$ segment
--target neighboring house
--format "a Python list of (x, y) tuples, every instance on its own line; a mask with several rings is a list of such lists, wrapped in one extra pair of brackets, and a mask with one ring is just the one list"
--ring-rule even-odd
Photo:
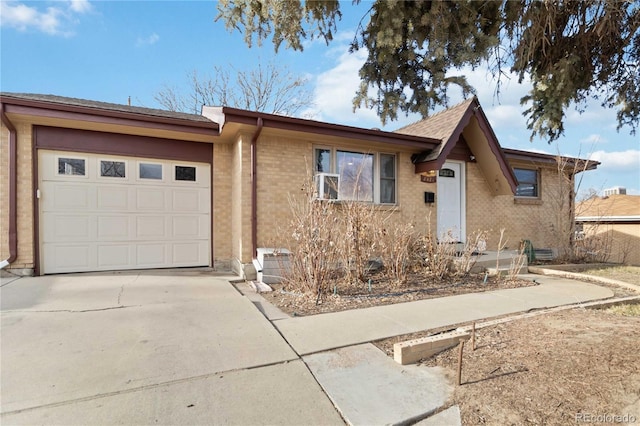
[(447, 232), (461, 242), (474, 230), (490, 230), (488, 249), (495, 248), (502, 228), (510, 248), (517, 248), (522, 239), (530, 240), (535, 247), (559, 248), (569, 242), (574, 194), (568, 189), (575, 173), (597, 167), (598, 163), (543, 154), (501, 148), (476, 98), (394, 132), (360, 128), (223, 107), (204, 107), (202, 116), (46, 95), (2, 93), (0, 98), (2, 122), (0, 162), (2, 181), (0, 188), (1, 221), (0, 262), (7, 257), (13, 271), (40, 274), (88, 271), (201, 266), (238, 270), (251, 263), (257, 248), (278, 244), (291, 216), (289, 199), (299, 196), (306, 179), (317, 174), (319, 183), (340, 181), (339, 190), (326, 192), (327, 198), (352, 199), (374, 203), (398, 221), (410, 221), (427, 233), (429, 220), (439, 234)]
[(594, 251), (602, 251), (601, 259), (617, 263), (622, 263), (634, 265), (640, 265), (640, 196), (619, 194), (590, 198), (579, 203), (576, 207), (576, 221), (580, 237), (588, 241), (586, 247)]

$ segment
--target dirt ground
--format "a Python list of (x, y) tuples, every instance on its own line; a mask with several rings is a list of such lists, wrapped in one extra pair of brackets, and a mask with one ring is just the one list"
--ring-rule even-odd
[(272, 284), (273, 291), (260, 294), (270, 302), (286, 313), (293, 316), (303, 316), (398, 303), (469, 293), (473, 293), (499, 289), (532, 286), (537, 284), (529, 280), (518, 280), (510, 281), (505, 278), (488, 277), (485, 283), (485, 274), (473, 274), (460, 279), (447, 280), (426, 279), (420, 276), (412, 276), (408, 283), (400, 287), (394, 287), (383, 277), (372, 276), (371, 287), (367, 282), (357, 286), (346, 287), (342, 286), (339, 294), (325, 296), (320, 301), (312, 295), (306, 295), (287, 290), (287, 285), (277, 284)]
[[(607, 310), (574, 309), (510, 322), (478, 330), (476, 337), (476, 351), (472, 351), (469, 342), (465, 345), (463, 357), (462, 385), (455, 388), (452, 403), (460, 406), (463, 425), (485, 424), (498, 425), (560, 425), (593, 422), (595, 416), (601, 416), (599, 423), (619, 423), (626, 418), (627, 423), (640, 423), (640, 321), (639, 310), (634, 311), (636, 316), (623, 316)], [(456, 377), (458, 350), (457, 346), (425, 361), (420, 365), (445, 367), (454, 381)]]
[[(479, 329), (476, 336), (476, 350), (472, 352), (469, 341), (465, 346), (463, 356), (462, 385), (457, 387), (449, 404), (460, 406), (463, 425), (559, 425), (589, 423), (614, 424), (640, 424), (640, 304), (599, 310), (579, 308), (536, 316)], [(485, 284), (481, 275), (458, 283), (422, 282), (400, 289), (393, 289), (379, 282), (373, 282), (371, 287), (353, 288), (343, 294), (329, 296), (316, 305), (316, 298), (288, 292), (281, 286), (274, 286), (274, 291), (262, 295), (290, 315), (308, 315), (437, 297), (536, 284), (529, 281), (506, 282), (492, 278)], [(640, 283), (640, 267), (617, 267), (582, 272), (636, 284)], [(458, 351), (457, 347), (422, 361), (419, 365), (445, 367), (454, 382), (456, 378)], [(433, 330), (374, 342), (381, 349), (393, 357), (393, 343), (434, 334)], [(598, 284), (611, 288), (617, 297), (637, 295), (634, 291), (616, 286)]]

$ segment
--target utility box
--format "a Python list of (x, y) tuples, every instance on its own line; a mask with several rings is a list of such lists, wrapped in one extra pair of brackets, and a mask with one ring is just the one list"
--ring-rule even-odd
[(286, 249), (264, 248), (257, 248), (257, 257), (254, 262), (257, 272), (257, 280), (266, 284), (276, 284), (281, 282), (284, 275), (290, 270), (290, 257), (291, 253)]

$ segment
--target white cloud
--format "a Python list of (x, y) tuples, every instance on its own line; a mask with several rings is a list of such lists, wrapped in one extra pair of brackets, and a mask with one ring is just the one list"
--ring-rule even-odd
[(74, 16), (78, 14), (85, 13), (91, 10), (91, 5), (88, 0), (72, 0), (68, 2), (55, 2), (56, 6), (52, 6), (44, 8), (35, 7), (14, 1), (0, 1), (0, 25), (16, 28), (20, 31), (26, 31), (32, 29), (52, 35), (58, 35), (69, 36), (74, 33), (67, 28), (74, 20)]
[(585, 144), (594, 145), (607, 142), (608, 141), (599, 134), (594, 134), (596, 133), (592, 134), (591, 134), (584, 138), (579, 141), (580, 143)]
[(156, 33), (152, 33), (152, 34), (146, 37), (139, 37), (136, 41), (136, 47), (140, 47), (149, 46), (155, 44), (160, 38), (158, 34)]
[(90, 2), (87, 0), (70, 0), (70, 9), (75, 12), (78, 13), (86, 13), (92, 10), (92, 6)]
[[(360, 84), (359, 70), (366, 58), (366, 52), (360, 51), (350, 54), (345, 49), (338, 59), (334, 67), (318, 75), (315, 80), (314, 100), (315, 108), (303, 112), (303, 116), (309, 116), (317, 120), (367, 127), (374, 125), (380, 126), (380, 121), (375, 111), (361, 108), (354, 113), (352, 101)], [(363, 122), (377, 124), (365, 124)]]
[(601, 150), (593, 152), (590, 156), (589, 159), (601, 162), (599, 169), (614, 169), (619, 172), (624, 172), (635, 171), (637, 174), (640, 169), (640, 150), (630, 149), (625, 151), (609, 152)]

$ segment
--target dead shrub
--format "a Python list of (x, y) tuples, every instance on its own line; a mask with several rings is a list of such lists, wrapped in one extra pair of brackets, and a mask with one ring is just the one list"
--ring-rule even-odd
[(305, 183), (302, 190), (302, 197), (289, 197), (289, 203), (292, 215), (290, 226), (290, 267), (284, 278), (286, 283), (291, 289), (303, 292), (315, 294), (319, 297), (329, 291), (337, 276), (337, 266), (340, 259), (338, 242), (343, 238), (340, 232), (340, 219), (333, 202), (317, 200), (313, 180), (309, 179)]
[(380, 257), (385, 268), (385, 272), (388, 278), (392, 281), (393, 285), (397, 287), (406, 283), (409, 275), (415, 268), (417, 259), (416, 255), (419, 247), (419, 238), (415, 230), (414, 224), (409, 222), (401, 223), (388, 221), (383, 228), (379, 237)]

